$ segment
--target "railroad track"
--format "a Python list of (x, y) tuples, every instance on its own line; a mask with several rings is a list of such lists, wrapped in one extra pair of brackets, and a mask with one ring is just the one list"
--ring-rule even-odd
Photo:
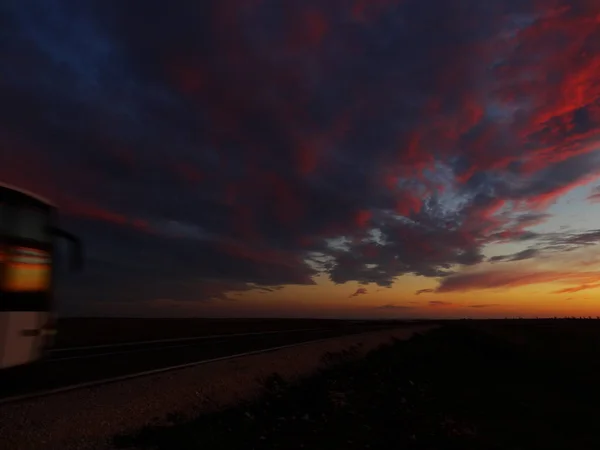
[(191, 338), (161, 340), (58, 349), (52, 352), (49, 358), (30, 366), (8, 369), (0, 373), (0, 405), (32, 398), (129, 379), (206, 363), (286, 348), (335, 337), (388, 328), (387, 326), (367, 326), (362, 325), (331, 328), (319, 328), (207, 336)]

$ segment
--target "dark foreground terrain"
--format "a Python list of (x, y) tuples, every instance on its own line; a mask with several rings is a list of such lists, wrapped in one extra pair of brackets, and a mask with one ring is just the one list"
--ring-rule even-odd
[(453, 323), (405, 342), (399, 341), (370, 353), (366, 358), (356, 361), (344, 360), (344, 355), (331, 355), (331, 363), (327, 369), (297, 385), (288, 386), (275, 374), (265, 382), (265, 394), (260, 400), (186, 422), (173, 417), (171, 426), (148, 426), (135, 435), (115, 437), (114, 443), (118, 448), (189, 449), (400, 449), (600, 449), (600, 384), (598, 380), (600, 365), (600, 322), (557, 321), (537, 324), (525, 323)]

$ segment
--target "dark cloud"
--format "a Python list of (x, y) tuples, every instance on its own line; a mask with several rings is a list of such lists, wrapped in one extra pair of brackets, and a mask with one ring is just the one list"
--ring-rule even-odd
[[(271, 0), (181, 1), (165, 9), (163, 2), (56, 2), (8, 0), (0, 6), (0, 97), (0, 161), (0, 179), (51, 196), (63, 207), (64, 223), (81, 234), (90, 252), (90, 269), (64, 289), (102, 299), (109, 297), (131, 301), (153, 297), (196, 300), (227, 297), (227, 292), (294, 284), (313, 284), (312, 276), (325, 271), (334, 283), (355, 282), (390, 287), (401, 274), (443, 278), (441, 289), (456, 280), (456, 266), (473, 266), (483, 261), (482, 248), (489, 243), (542, 238), (526, 229), (549, 218), (543, 210), (565, 191), (594, 179), (600, 166), (596, 146), (600, 122), (600, 91), (597, 84), (598, 32), (594, 19), (600, 7), (590, 1), (556, 2), (553, 7), (530, 1), (379, 0), (279, 2)], [(546, 242), (558, 249), (585, 243), (581, 240)], [(535, 257), (534, 248), (508, 258)]]
[(275, 292), (284, 288), (284, 286), (274, 286), (270, 287), (264, 286), (256, 286), (260, 291), (265, 292)]
[(418, 295), (425, 293), (431, 293), (435, 292), (435, 289), (420, 289), (422, 290), (417, 290), (415, 294)]
[(581, 231), (563, 231), (543, 234), (537, 237), (538, 242), (536, 244), (535, 248), (540, 252), (548, 253), (567, 252), (574, 251), (579, 249), (596, 245), (600, 242), (600, 230), (592, 229), (593, 230)]
[(365, 295), (368, 293), (366, 288), (358, 288), (354, 293), (349, 296), (350, 297), (355, 297), (359, 295)]
[(500, 306), (499, 304), (477, 304), (473, 305), (468, 305), (469, 308), (486, 308)]
[(526, 269), (515, 270), (497, 269), (492, 269), (488, 270), (480, 270), (472, 272), (465, 272), (456, 274), (442, 279), (435, 293), (458, 292), (465, 292), (475, 290), (507, 288), (512, 288), (532, 284), (536, 284), (553, 282), (576, 283), (588, 283), (600, 280), (600, 272), (588, 271), (589, 272), (566, 271), (546, 271)]
[(535, 257), (539, 255), (539, 250), (534, 248), (530, 248), (532, 249), (527, 249), (516, 253), (511, 255), (500, 255), (492, 257), (488, 260), (491, 262), (508, 261), (508, 262), (525, 260), (530, 259)]
[(499, 255), (489, 258), (490, 263), (491, 262), (495, 262), (504, 261), (506, 260), (508, 256), (506, 255)]
[(86, 269), (81, 273), (64, 277), (64, 291), (61, 297), (67, 303), (80, 301), (81, 297), (95, 301), (106, 301), (117, 298), (123, 301), (135, 301), (139, 299), (168, 298), (195, 301), (227, 299), (227, 292), (255, 289), (271, 291), (278, 290), (285, 284), (315, 284), (311, 277), (317, 272), (293, 260), (294, 255), (267, 249), (252, 249), (237, 243), (222, 242), (211, 239), (200, 240), (194, 235), (184, 235), (177, 238), (170, 234), (164, 235), (141, 232), (132, 228), (72, 219), (69, 224), (71, 229), (80, 235), (86, 244)]
[(514, 240), (524, 242), (522, 241), (527, 241), (535, 239), (541, 236), (541, 234), (539, 233), (528, 231), (526, 231), (522, 233)]
[(557, 232), (539, 233), (529, 233), (524, 240), (523, 236), (516, 240), (521, 241), (526, 240), (535, 242), (531, 247), (511, 255), (498, 255), (489, 258), (488, 262), (504, 262), (519, 261), (529, 259), (533, 259), (542, 256), (557, 253), (571, 252), (583, 248), (596, 245), (600, 242), (600, 230), (575, 231), (566, 229)]

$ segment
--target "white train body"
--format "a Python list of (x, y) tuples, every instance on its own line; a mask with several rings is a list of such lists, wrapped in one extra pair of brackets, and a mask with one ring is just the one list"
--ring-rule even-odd
[(78, 268), (81, 264), (81, 245), (76, 237), (56, 227), (56, 206), (37, 195), (0, 183), (0, 369), (27, 364), (41, 359), (52, 345), (56, 331), (56, 320), (54, 296), (54, 266), (56, 238), (65, 238), (74, 244), (71, 262), (73, 267)]

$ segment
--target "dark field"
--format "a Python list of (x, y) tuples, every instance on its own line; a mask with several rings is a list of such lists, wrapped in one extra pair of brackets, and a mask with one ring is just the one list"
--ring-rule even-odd
[[(151, 319), (129, 318), (60, 318), (58, 322), (58, 333), (56, 339), (56, 347), (63, 347), (87, 346), (128, 342), (215, 335), (317, 328), (325, 328), (329, 329), (347, 326), (359, 321), (304, 319)], [(397, 321), (373, 321), (364, 323), (380, 326), (387, 323), (392, 324), (401, 323)]]
[(171, 426), (149, 426), (134, 436), (121, 436), (115, 439), (116, 446), (155, 449), (225, 449), (236, 448), (259, 449), (355, 449), (516, 449), (600, 449), (600, 430), (597, 426), (600, 416), (600, 321), (556, 321), (470, 321), (449, 323), (436, 330), (407, 341), (399, 341), (370, 353), (366, 358), (357, 361), (343, 360), (297, 385), (287, 385), (275, 374), (265, 382), (265, 394), (261, 399), (218, 413), (199, 417), (192, 421), (182, 421), (173, 416)]

